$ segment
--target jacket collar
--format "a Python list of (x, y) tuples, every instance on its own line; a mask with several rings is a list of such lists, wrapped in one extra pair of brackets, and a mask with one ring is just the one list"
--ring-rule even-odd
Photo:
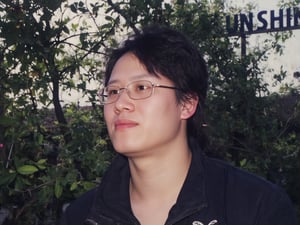
[[(112, 163), (106, 174), (105, 174), (97, 191), (95, 201), (90, 213), (89, 219), (96, 221), (100, 221), (104, 217), (108, 219), (113, 218), (115, 225), (118, 220), (120, 224), (138, 224), (137, 220), (133, 215), (130, 204), (129, 191), (129, 186), (130, 172), (127, 158), (123, 156), (119, 155)], [(205, 191), (205, 183), (203, 161), (203, 154), (197, 145), (194, 143), (190, 145), (192, 152), (192, 160), (187, 177), (180, 192), (176, 203), (170, 211), (166, 224), (173, 224), (177, 221), (207, 206), (207, 201)]]
[(128, 162), (127, 158), (123, 156), (119, 155), (113, 160), (111, 165), (108, 169), (103, 178), (100, 185), (97, 189), (95, 199), (91, 211), (89, 215), (89, 220), (99, 221), (108, 220), (112, 220), (110, 224), (118, 224), (118, 222), (121, 224), (138, 224), (131, 210), (129, 195), (129, 184), (130, 174)]
[(189, 215), (201, 210), (202, 208), (207, 207), (207, 200), (206, 196), (204, 171), (203, 160), (204, 155), (196, 143), (192, 143), (190, 147), (192, 152), (192, 161), (186, 179), (182, 188), (180, 192), (176, 203), (171, 210), (166, 224), (173, 224), (177, 221), (184, 218)]

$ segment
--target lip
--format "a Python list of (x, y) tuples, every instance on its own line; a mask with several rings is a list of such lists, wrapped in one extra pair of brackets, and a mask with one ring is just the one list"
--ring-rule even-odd
[(124, 119), (121, 119), (117, 120), (114, 122), (114, 126), (116, 130), (122, 130), (124, 129), (136, 127), (138, 124), (138, 123), (132, 120)]

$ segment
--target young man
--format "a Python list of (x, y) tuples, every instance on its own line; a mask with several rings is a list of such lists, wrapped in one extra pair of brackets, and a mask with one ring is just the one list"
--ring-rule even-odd
[(296, 217), (291, 203), (286, 194), (278, 187), (262, 179), (221, 162), (204, 156), (199, 146), (204, 141), (201, 137), (202, 111), (207, 89), (207, 72), (205, 62), (197, 50), (184, 35), (168, 28), (148, 27), (138, 34), (129, 38), (121, 47), (113, 51), (107, 65), (105, 77), (105, 89), (100, 93), (101, 102), (104, 106), (104, 115), (110, 137), (115, 150), (119, 153), (103, 178), (100, 186), (79, 198), (68, 207), (62, 219), (62, 225), (96, 224), (101, 225), (176, 225), (292, 225), (296, 225)]

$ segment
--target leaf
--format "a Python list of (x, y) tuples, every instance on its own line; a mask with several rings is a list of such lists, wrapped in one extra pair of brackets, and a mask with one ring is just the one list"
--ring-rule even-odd
[(77, 3), (70, 5), (70, 8), (73, 13), (77, 13), (77, 4), (76, 6)]
[(46, 163), (47, 161), (47, 159), (41, 159), (39, 160), (38, 160), (37, 164), (41, 165)]
[(4, 185), (8, 185), (15, 179), (16, 175), (16, 173), (10, 173), (0, 176), (0, 186)]
[(70, 32), (67, 26), (64, 26), (63, 29), (63, 31), (67, 34), (71, 33)]
[(245, 158), (240, 161), (240, 166), (243, 167), (247, 164), (247, 159)]
[(47, 168), (45, 164), (46, 164), (47, 160), (48, 159), (41, 159), (34, 164), (41, 170), (43, 170)]
[(76, 190), (78, 186), (77, 182), (74, 182), (71, 184), (70, 191)]
[(44, 170), (47, 168), (45, 165), (41, 164), (37, 164), (35, 165), (39, 168), (37, 169)]
[(4, 116), (3, 116), (1, 117), (0, 118), (0, 125), (5, 126), (13, 126), (17, 123), (15, 121), (8, 117)]
[(38, 171), (38, 168), (36, 166), (30, 165), (23, 165), (19, 167), (18, 166), (17, 171), (18, 173), (24, 175), (28, 175), (33, 174)]
[(59, 180), (56, 180), (55, 184), (54, 191), (56, 198), (60, 198), (62, 194), (62, 190), (63, 190), (61, 183), (60, 184)]
[(86, 181), (85, 180), (82, 184), (84, 189), (87, 190), (89, 190), (95, 187), (96, 186), (95, 183), (90, 182)]

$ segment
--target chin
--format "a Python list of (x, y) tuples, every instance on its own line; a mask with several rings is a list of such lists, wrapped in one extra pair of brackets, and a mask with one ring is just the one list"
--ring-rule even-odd
[(136, 148), (135, 146), (135, 148), (127, 145), (121, 144), (117, 145), (113, 145), (116, 152), (121, 154), (125, 155), (139, 151)]
[(131, 157), (140, 156), (142, 155), (142, 153), (139, 147), (138, 150), (135, 146), (135, 148), (131, 147), (132, 148), (128, 147), (125, 148), (124, 145), (120, 148), (116, 147), (118, 148), (115, 148), (115, 150), (116, 152), (127, 157)]

